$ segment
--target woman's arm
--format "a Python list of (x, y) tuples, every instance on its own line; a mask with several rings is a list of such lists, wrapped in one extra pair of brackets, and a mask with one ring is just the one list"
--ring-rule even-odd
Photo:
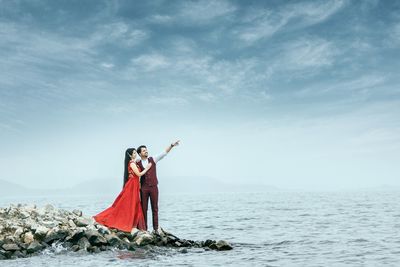
[(133, 171), (136, 175), (140, 177), (142, 176), (151, 168), (152, 164), (150, 163), (147, 165), (145, 169), (141, 172), (140, 172), (135, 163), (130, 163), (130, 165)]

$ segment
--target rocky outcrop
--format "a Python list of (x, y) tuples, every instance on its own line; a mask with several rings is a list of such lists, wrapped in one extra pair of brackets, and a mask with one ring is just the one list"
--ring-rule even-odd
[(133, 250), (145, 246), (156, 246), (180, 248), (183, 253), (187, 252), (187, 248), (200, 248), (216, 250), (229, 250), (233, 247), (227, 242), (222, 240), (218, 241), (213, 240), (199, 241), (188, 240), (179, 238), (174, 235), (163, 230), (159, 233), (150, 234), (149, 232), (139, 231), (133, 234), (108, 228), (95, 222), (93, 218), (83, 215), (82, 211), (78, 210), (69, 211), (62, 209), (57, 209), (49, 204), (39, 208), (35, 205), (27, 205), (19, 204), (0, 209), (0, 259), (11, 259), (21, 257), (26, 257), (39, 254), (45, 249), (55, 245), (59, 245), (71, 251), (79, 251), (83, 250), (92, 253), (96, 253), (110, 249)]

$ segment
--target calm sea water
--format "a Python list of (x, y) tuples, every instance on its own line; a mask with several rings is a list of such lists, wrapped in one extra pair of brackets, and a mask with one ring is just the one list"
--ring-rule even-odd
[[(37, 257), (4, 261), (0, 261), (0, 266), (171, 266), (290, 266), (400, 266), (400, 192), (267, 192), (265, 193), (241, 193), (160, 195), (159, 214), (161, 226), (179, 237), (193, 240), (222, 239), (229, 241), (234, 246), (234, 250), (221, 252), (190, 248), (186, 254), (177, 249), (156, 249), (152, 251), (109, 251), (96, 254), (66, 252), (58, 247), (48, 251)], [(71, 210), (77, 208), (82, 210), (87, 215), (93, 215), (111, 205), (115, 196), (78, 196), (70, 197), (0, 198), (0, 206), (6, 206), (11, 203), (35, 203), (40, 206), (49, 203), (57, 207)]]

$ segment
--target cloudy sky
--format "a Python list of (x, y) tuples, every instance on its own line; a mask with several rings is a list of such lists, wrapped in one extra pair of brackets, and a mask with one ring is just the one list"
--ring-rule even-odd
[(387, 185), (400, 185), (400, 39), (400, 1), (114, 1), (0, 1), (0, 179), (36, 187), (62, 187), (93, 179), (109, 179), (111, 183), (122, 183), (124, 150), (129, 147), (147, 144), (151, 154), (156, 154), (175, 139), (182, 139), (181, 145), (159, 163), (159, 177), (186, 176), (189, 182), (196, 177), (212, 177), (230, 183), (256, 183), (288, 188), (360, 188)]

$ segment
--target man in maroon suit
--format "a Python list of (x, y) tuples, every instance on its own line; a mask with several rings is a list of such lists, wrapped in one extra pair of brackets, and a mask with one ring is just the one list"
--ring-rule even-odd
[(146, 225), (146, 231), (147, 229), (147, 221), (148, 199), (150, 198), (151, 207), (152, 211), (153, 233), (160, 233), (161, 228), (159, 227), (158, 220), (158, 181), (156, 169), (157, 169), (157, 162), (166, 156), (171, 150), (175, 146), (179, 145), (180, 141), (176, 141), (167, 147), (164, 152), (154, 157), (149, 157), (148, 155), (147, 146), (142, 145), (137, 148), (137, 152), (140, 157), (141, 158), (136, 160), (142, 171), (146, 167), (149, 162), (152, 166), (145, 175), (141, 177), (141, 198), (142, 208)]

